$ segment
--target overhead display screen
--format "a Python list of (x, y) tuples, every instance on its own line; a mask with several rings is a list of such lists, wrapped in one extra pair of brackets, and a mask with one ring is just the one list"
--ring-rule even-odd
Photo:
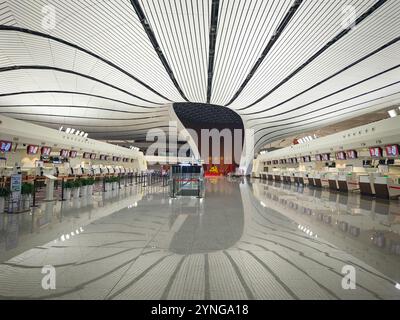
[(83, 154), (83, 158), (86, 159), (90, 159), (91, 155), (91, 153), (86, 152)]
[(90, 159), (92, 160), (95, 160), (97, 156), (95, 153), (93, 153), (90, 155)]
[(69, 155), (71, 159), (72, 158), (76, 158), (77, 156), (77, 151), (70, 151)]
[(318, 154), (315, 156), (316, 160), (317, 161), (322, 161), (322, 156)]
[(0, 151), (3, 152), (10, 152), (12, 147), (12, 142), (6, 141), (0, 141)]
[(386, 147), (386, 153), (388, 157), (398, 157), (399, 155), (399, 145), (389, 145), (387, 146)]
[(69, 155), (69, 150), (63, 149), (60, 151), (60, 156), (64, 158), (67, 158)]
[(379, 147), (373, 147), (375, 148), (371, 148), (369, 149), (370, 153), (370, 156), (375, 158), (382, 157), (382, 149)]
[(330, 154), (323, 154), (322, 157), (322, 161), (329, 161), (330, 159)]
[(357, 159), (358, 156), (356, 151), (354, 150), (350, 150), (346, 152), (347, 158), (350, 159)]
[(39, 150), (39, 146), (35, 145), (29, 145), (27, 148), (27, 154), (30, 155), (35, 155), (37, 154)]
[(49, 156), (51, 152), (52, 149), (49, 147), (44, 146), (44, 147), (41, 148), (41, 154), (44, 156)]
[(344, 152), (338, 152), (336, 155), (337, 160), (346, 160), (346, 153)]

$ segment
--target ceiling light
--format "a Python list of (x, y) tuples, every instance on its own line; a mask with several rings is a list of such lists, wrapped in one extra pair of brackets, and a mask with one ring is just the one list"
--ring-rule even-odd
[(393, 110), (389, 110), (388, 113), (391, 118), (398, 116), (397, 115), (397, 113), (395, 109), (391, 109)]
[(88, 133), (85, 133), (84, 136), (84, 138), (87, 138), (88, 137)]
[[(75, 129), (71, 128), (69, 133), (72, 134), (75, 132)], [(67, 133), (68, 133), (68, 132), (67, 131)]]
[(398, 283), (396, 283), (395, 288), (399, 290), (400, 290), (400, 284)]
[(63, 126), (62, 125), (59, 129), (59, 131), (62, 131), (63, 130)]
[(78, 130), (77, 130), (75, 134), (75, 135), (79, 136), (77, 135), (80, 135), (80, 132), (82, 131)]
[(68, 134), (71, 132), (71, 128), (67, 128), (65, 132)]

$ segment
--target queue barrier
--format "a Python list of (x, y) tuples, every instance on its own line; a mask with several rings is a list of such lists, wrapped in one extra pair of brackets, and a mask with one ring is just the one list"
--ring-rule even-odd
[[(55, 195), (54, 199), (49, 201), (62, 201), (69, 200), (65, 198), (65, 182), (70, 181), (81, 180), (89, 178), (93, 178), (95, 182), (94, 186), (97, 191), (106, 192), (106, 182), (107, 178), (118, 177), (117, 189), (122, 189), (123, 186), (131, 186), (140, 184), (142, 188), (159, 183), (165, 188), (168, 184), (168, 176), (159, 172), (154, 173), (139, 173), (117, 174), (88, 175), (76, 176), (66, 176), (58, 177), (54, 182), (54, 187)], [(18, 203), (9, 197), (5, 198), (5, 210), (9, 213), (18, 213), (28, 211), (34, 207), (38, 207), (39, 202), (47, 201), (43, 192), (46, 186), (48, 178), (28, 176), (22, 179), (22, 183), (27, 183), (32, 184), (33, 188), (32, 193), (19, 199)], [(0, 186), (10, 190), (11, 178), (9, 177), (2, 177), (0, 180)]]

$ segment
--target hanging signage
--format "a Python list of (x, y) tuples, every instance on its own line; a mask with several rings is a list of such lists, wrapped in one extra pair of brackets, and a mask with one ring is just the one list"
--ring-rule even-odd
[(399, 155), (399, 145), (389, 145), (387, 146), (386, 147), (386, 153), (388, 157), (398, 157)]
[(39, 150), (39, 146), (35, 145), (29, 145), (27, 148), (27, 154), (29, 155), (33, 155), (37, 154)]
[(91, 153), (86, 152), (83, 154), (83, 158), (86, 159), (90, 159), (91, 155)]
[(0, 152), (10, 152), (12, 147), (12, 142), (8, 141), (0, 141)]
[(338, 152), (336, 155), (337, 160), (346, 160), (346, 153), (344, 152)]
[(330, 159), (330, 154), (322, 154), (322, 161), (329, 161)]
[(76, 158), (77, 156), (77, 151), (70, 151), (69, 156), (71, 158)]
[(322, 156), (319, 154), (318, 153), (315, 157), (316, 161), (322, 161)]
[(45, 146), (41, 148), (41, 154), (44, 156), (49, 156), (51, 152), (51, 148), (46, 146)]
[(60, 151), (60, 156), (64, 158), (68, 158), (69, 154), (69, 150), (63, 149)]
[(369, 149), (370, 155), (372, 157), (377, 158), (382, 157), (382, 149), (379, 147), (374, 147)]
[(95, 153), (93, 153), (90, 155), (90, 159), (92, 160), (95, 160), (97, 156)]
[(348, 160), (349, 159), (357, 159), (358, 155), (357, 157), (357, 152), (354, 150), (350, 150), (346, 152)]

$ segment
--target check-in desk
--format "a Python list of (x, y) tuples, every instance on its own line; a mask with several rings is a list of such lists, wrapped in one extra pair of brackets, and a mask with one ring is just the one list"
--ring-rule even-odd
[(335, 191), (337, 191), (339, 189), (338, 186), (338, 173), (329, 173), (327, 176), (329, 189)]
[(319, 173), (314, 173), (313, 175), (314, 185), (317, 187), (322, 188), (322, 181), (321, 174)]
[(260, 179), (265, 180), (267, 179), (267, 173), (263, 172), (261, 173), (260, 174)]
[(328, 173), (322, 173), (320, 174), (321, 184), (323, 188), (329, 188), (329, 182)]
[(283, 172), (282, 175), (283, 182), (287, 184), (291, 184), (292, 181), (291, 180), (292, 173), (287, 171), (285, 172)]
[(388, 186), (389, 198), (393, 199), (395, 198), (399, 198), (400, 196), (400, 176), (390, 176), (388, 180)]
[[(346, 179), (347, 191), (352, 191), (359, 190), (360, 188), (358, 176), (357, 174), (353, 172), (348, 172), (350, 173), (344, 173), (341, 175), (339, 177), (340, 180), (338, 181), (339, 185), (339, 190), (342, 191), (346, 191), (344, 186), (342, 182), (344, 177)], [(343, 185), (343, 188), (340, 186)]]
[(267, 180), (272, 181), (273, 181), (274, 177), (273, 179), (273, 175), (274, 174), (270, 173), (268, 174), (267, 175)]
[(314, 173), (309, 173), (308, 176), (308, 182), (309, 186), (315, 187), (316, 186), (314, 177)]
[(374, 196), (375, 194), (374, 181), (374, 177), (371, 175), (360, 175), (359, 177), (359, 181), (360, 193), (363, 195), (370, 196)]
[(274, 173), (274, 178), (275, 182), (281, 182), (282, 180), (281, 176), (281, 172), (274, 172), (273, 175)]
[(374, 178), (374, 182), (375, 196), (378, 198), (389, 199), (388, 177), (389, 176), (375, 176)]
[(300, 185), (304, 185), (308, 184), (308, 180), (307, 176), (305, 172), (299, 172), (298, 175), (299, 183)]

